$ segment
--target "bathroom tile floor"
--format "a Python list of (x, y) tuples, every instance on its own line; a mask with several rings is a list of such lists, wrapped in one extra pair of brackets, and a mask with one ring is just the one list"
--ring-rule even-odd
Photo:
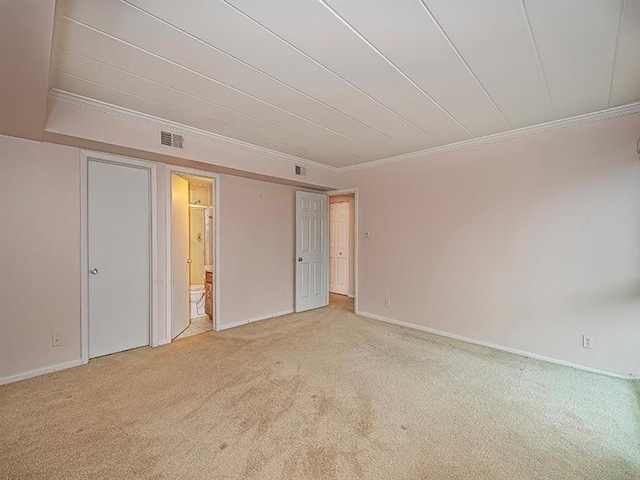
[(191, 336), (207, 332), (213, 330), (212, 320), (209, 316), (205, 316), (196, 318), (191, 320), (190, 326), (181, 333), (175, 340), (180, 339)]

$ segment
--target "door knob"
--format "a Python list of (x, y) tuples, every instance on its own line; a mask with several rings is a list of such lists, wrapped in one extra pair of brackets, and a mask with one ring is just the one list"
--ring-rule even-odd
[(298, 257), (298, 262), (302, 262), (303, 258), (302, 260), (302, 257)]
[(193, 263), (192, 262), (192, 259), (187, 259), (186, 263), (189, 264)]
[(96, 267), (90, 269), (90, 273), (94, 275), (97, 275), (99, 271), (97, 270), (99, 269), (95, 268)]

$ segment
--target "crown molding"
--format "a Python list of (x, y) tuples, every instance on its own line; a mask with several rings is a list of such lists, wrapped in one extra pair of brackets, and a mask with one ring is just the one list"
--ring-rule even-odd
[(64, 91), (55, 89), (49, 92), (49, 98), (53, 100), (125, 119), (139, 122), (191, 136), (195, 136), (213, 142), (288, 161), (293, 164), (302, 165), (331, 172), (335, 174), (342, 174), (424, 158), (479, 146), (582, 125), (609, 119), (640, 113), (640, 101), (599, 111), (512, 130), (427, 149), (339, 168), (253, 144), (157, 117)]
[(579, 126), (608, 119), (640, 113), (640, 102), (632, 103), (599, 111), (530, 126), (459, 142), (381, 159), (357, 164), (338, 169), (341, 174), (418, 159), (465, 149), (477, 146), (509, 140), (571, 127)]
[(214, 133), (133, 110), (57, 89), (52, 89), (48, 95), (52, 100), (124, 119), (146, 124), (161, 129), (169, 130), (173, 133), (177, 133), (196, 137), (213, 142), (263, 155), (285, 160), (293, 164), (324, 170), (335, 174), (339, 172), (339, 168), (253, 144)]

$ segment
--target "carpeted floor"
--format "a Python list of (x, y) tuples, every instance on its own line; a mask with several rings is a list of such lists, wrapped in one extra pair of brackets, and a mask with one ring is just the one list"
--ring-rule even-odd
[(96, 359), (88, 365), (0, 387), (0, 478), (5, 479), (374, 479), (562, 479), (627, 480), (640, 478), (640, 389), (638, 383), (600, 376), (361, 318), (335, 304), (324, 309), (265, 321), (218, 333), (206, 333), (157, 348), (144, 348)]

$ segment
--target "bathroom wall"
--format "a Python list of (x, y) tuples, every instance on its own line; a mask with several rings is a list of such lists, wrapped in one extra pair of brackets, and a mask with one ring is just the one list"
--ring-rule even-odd
[(190, 256), (191, 260), (190, 269), (190, 285), (204, 285), (205, 281), (205, 252), (206, 246), (205, 217), (207, 214), (207, 210), (203, 208), (189, 207), (190, 225)]
[(190, 182), (190, 203), (193, 204), (212, 206), (210, 189), (208, 186), (195, 184)]

